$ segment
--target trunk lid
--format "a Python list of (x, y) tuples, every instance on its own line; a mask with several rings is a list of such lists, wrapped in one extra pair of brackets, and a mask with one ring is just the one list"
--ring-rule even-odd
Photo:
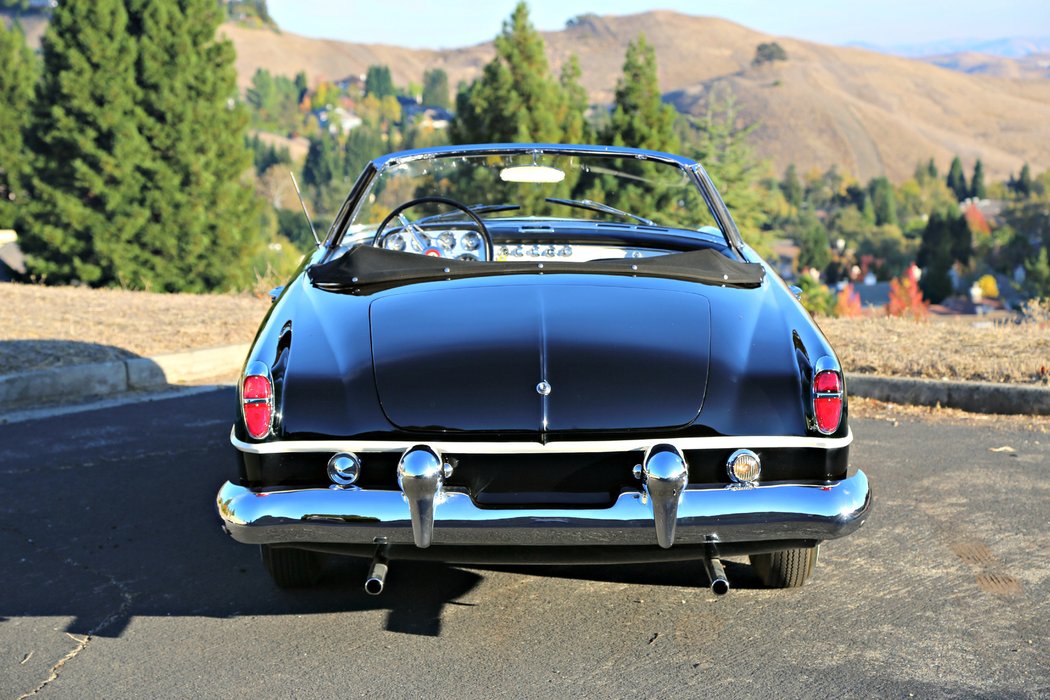
[[(560, 284), (532, 284), (446, 288), (391, 295), (374, 300), (370, 308), (373, 361), (378, 396), (385, 415), (397, 427), (413, 430), (518, 433), (671, 429), (687, 425), (698, 417), (706, 390), (710, 359), (710, 305), (702, 294), (636, 286), (591, 286)], [(541, 391), (541, 382), (549, 384), (549, 394)]]

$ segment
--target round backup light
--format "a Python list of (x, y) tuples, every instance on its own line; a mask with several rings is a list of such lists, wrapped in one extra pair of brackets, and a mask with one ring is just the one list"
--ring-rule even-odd
[(357, 456), (350, 453), (337, 453), (330, 458), (327, 469), (328, 475), (333, 484), (343, 487), (352, 485), (357, 481), (360, 475), (361, 467), (361, 463)]
[(742, 449), (734, 452), (730, 457), (727, 463), (728, 475), (733, 482), (750, 484), (755, 482), (759, 479), (761, 472), (761, 465), (759, 457), (752, 450)]

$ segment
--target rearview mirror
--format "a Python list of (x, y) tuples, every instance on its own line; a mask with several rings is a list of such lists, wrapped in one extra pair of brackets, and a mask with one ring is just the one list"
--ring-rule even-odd
[(563, 181), (566, 174), (561, 170), (552, 167), (539, 165), (504, 167), (500, 172), (500, 179), (505, 182), (526, 183), (557, 183)]

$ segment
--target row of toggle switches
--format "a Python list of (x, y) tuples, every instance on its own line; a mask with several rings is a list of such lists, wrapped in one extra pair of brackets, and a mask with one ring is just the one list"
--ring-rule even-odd
[(505, 259), (511, 257), (567, 257), (572, 255), (572, 246), (567, 244), (561, 245), (556, 245), (552, 244), (546, 245), (535, 244), (531, 245), (501, 246), (498, 250), (498, 258)]

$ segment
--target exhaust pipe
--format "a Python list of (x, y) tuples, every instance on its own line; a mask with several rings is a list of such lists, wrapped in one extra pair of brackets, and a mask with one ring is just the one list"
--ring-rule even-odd
[(388, 570), (388, 560), (385, 552), (385, 548), (381, 547), (376, 552), (370, 565), (369, 572), (364, 585), (365, 592), (370, 595), (379, 595), (383, 591), (385, 584), (385, 580)]
[(715, 595), (721, 596), (726, 594), (730, 589), (730, 585), (720, 560), (716, 558), (705, 558), (703, 561), (706, 574), (710, 582), (710, 588)]

